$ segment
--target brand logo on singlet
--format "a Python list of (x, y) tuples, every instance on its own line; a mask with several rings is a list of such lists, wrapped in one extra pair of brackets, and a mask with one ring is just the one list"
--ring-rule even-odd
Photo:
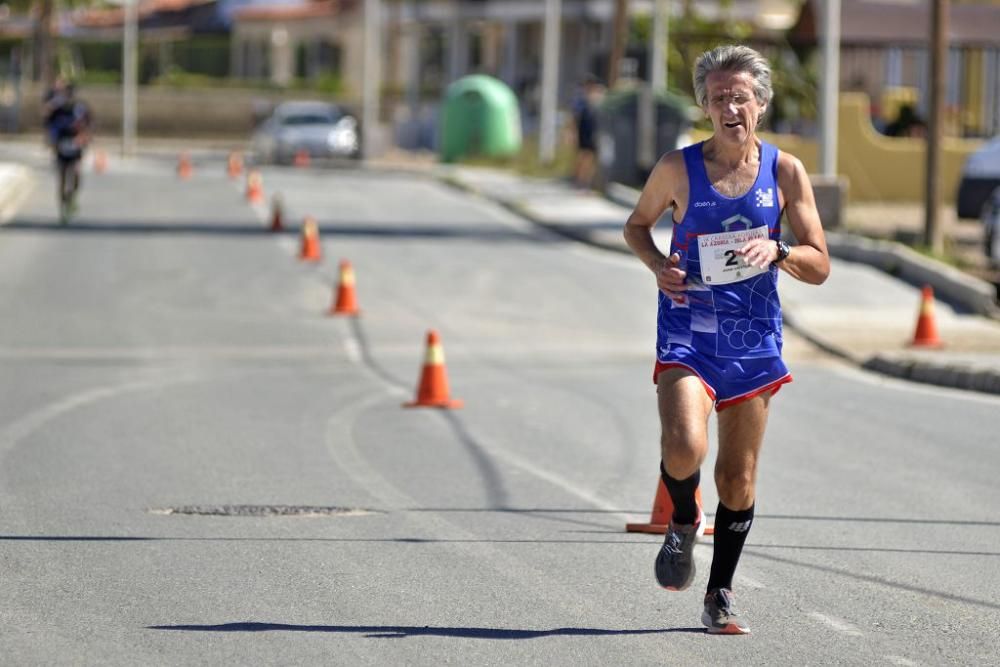
[(756, 207), (774, 207), (774, 195), (773, 188), (758, 188), (755, 193)]
[(716, 206), (716, 202), (712, 201), (701, 201), (700, 202), (696, 202), (692, 205), (696, 208), (705, 207), (712, 207)]

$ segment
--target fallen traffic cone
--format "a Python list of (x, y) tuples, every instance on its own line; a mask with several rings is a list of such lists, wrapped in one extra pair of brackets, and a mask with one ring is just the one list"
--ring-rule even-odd
[(414, 401), (403, 404), (404, 407), (436, 407), (449, 409), (462, 407), (463, 401), (450, 398), (448, 381), (443, 349), (438, 332), (432, 329), (427, 335), (427, 346), (425, 359), (417, 391), (416, 397)]
[(917, 347), (941, 347), (943, 343), (938, 336), (934, 315), (934, 299), (933, 290), (930, 285), (925, 285), (922, 289), (921, 302), (914, 337), (911, 345)]
[(294, 166), (302, 168), (309, 166), (310, 162), (310, 155), (306, 149), (299, 149), (295, 154), (293, 162)]
[(276, 194), (272, 200), (272, 214), (270, 230), (273, 232), (279, 232), (283, 231), (283, 215), (281, 197)]
[(360, 314), (355, 292), (355, 276), (353, 268), (349, 261), (343, 260), (340, 264), (340, 276), (335, 301), (328, 312), (329, 315), (334, 315), (355, 316)]
[(186, 152), (182, 152), (178, 159), (177, 170), (177, 174), (179, 178), (186, 180), (190, 178), (193, 172), (193, 168), (190, 157)]
[[(673, 514), (673, 505), (662, 478), (658, 482), (649, 523), (626, 523), (626, 531), (654, 534), (664, 534)], [(700, 486), (696, 491), (696, 499), (701, 515), (701, 522), (699, 527), (698, 534), (710, 535), (714, 534), (714, 526), (708, 526), (703, 512), (701, 512), (702, 504)]]
[(230, 179), (235, 179), (241, 175), (243, 170), (243, 160), (241, 154), (234, 151), (229, 154), (227, 165), (227, 173)]
[(319, 261), (321, 258), (321, 251), (318, 226), (315, 220), (312, 216), (306, 216), (302, 227), (299, 259), (305, 261)]
[(263, 202), (264, 196), (262, 185), (262, 176), (258, 170), (251, 170), (247, 172), (246, 185), (246, 200), (254, 204)]
[(93, 163), (93, 171), (96, 173), (101, 174), (105, 172), (107, 168), (107, 156), (105, 150), (97, 149), (94, 154)]

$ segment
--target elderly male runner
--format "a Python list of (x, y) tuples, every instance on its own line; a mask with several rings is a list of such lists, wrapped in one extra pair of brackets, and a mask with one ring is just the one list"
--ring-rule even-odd
[[(693, 70), (696, 99), (713, 124), (713, 135), (704, 142), (665, 154), (654, 168), (625, 227), (624, 236), (631, 249), (654, 274), (659, 290), (655, 376), (661, 425), (661, 474), (675, 509), (655, 565), (656, 579), (665, 589), (679, 591), (689, 587), (695, 575), (693, 552), (702, 515), (694, 497), (708, 448), (707, 423), (713, 408), (718, 412), (719, 447), (714, 476), (720, 501), (715, 516), (714, 551), (701, 620), (712, 634), (746, 634), (750, 628), (733, 608), (732, 579), (754, 515), (757, 462), (764, 434), (770, 398), (792, 378), (782, 360), (781, 312), (776, 289), (779, 268), (798, 280), (820, 285), (830, 273), (827, 249), (810, 182), (801, 161), (760, 140), (755, 133), (772, 97), (769, 63), (754, 50), (741, 46), (724, 46), (701, 54)], [(656, 247), (650, 232), (666, 209), (672, 208), (673, 232), (669, 258)], [(785, 212), (798, 245), (790, 248), (781, 238), (781, 214)]]

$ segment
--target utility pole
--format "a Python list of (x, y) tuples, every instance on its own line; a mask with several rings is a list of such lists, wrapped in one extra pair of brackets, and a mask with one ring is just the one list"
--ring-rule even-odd
[(839, 113), (839, 71), (841, 28), (841, 0), (825, 0), (822, 30), (823, 74), (821, 78), (819, 118), (820, 124), (820, 174), (831, 179), (837, 177), (837, 152)]
[(362, 94), (362, 155), (367, 160), (375, 156), (377, 151), (379, 112), (379, 92), (381, 88), (381, 53), (380, 44), (381, 22), (381, 0), (364, 0), (364, 44)]
[(615, 0), (615, 9), (613, 25), (613, 38), (611, 51), (608, 64), (607, 86), (609, 90), (614, 88), (617, 82), (621, 61), (624, 55), (628, 36), (629, 25), (628, 18), (628, 0)]
[(637, 164), (644, 170), (651, 170), (657, 158), (657, 125), (656, 92), (666, 90), (666, 74), (667, 20), (667, 0), (654, 0), (652, 8), (653, 12), (648, 61), (649, 82), (640, 88), (637, 112), (637, 134), (636, 157)]
[(136, 148), (137, 126), (137, 80), (138, 60), (137, 56), (138, 46), (138, 6), (139, 0), (124, 0), (124, 16), (122, 48), (122, 65), (123, 69), (122, 78), (122, 140), (121, 149), (123, 157), (134, 155)]
[(668, 84), (667, 77), (667, 67), (669, 36), (669, 25), (668, 0), (654, 0), (649, 70), (651, 87), (655, 91), (661, 91), (666, 90)]
[(924, 244), (933, 252), (938, 253), (943, 251), (943, 235), (939, 223), (939, 216), (941, 200), (940, 179), (940, 167), (941, 143), (943, 136), (943, 124), (942, 113), (944, 105), (945, 75), (945, 65), (948, 53), (947, 41), (950, 0), (933, 0), (932, 9), (930, 43), (930, 105), (928, 117), (928, 130), (926, 136), (925, 220)]
[(542, 164), (551, 164), (555, 158), (557, 138), (557, 109), (559, 82), (560, 31), (561, 23), (561, 0), (546, 0), (543, 42), (543, 51), (539, 137), (539, 159)]

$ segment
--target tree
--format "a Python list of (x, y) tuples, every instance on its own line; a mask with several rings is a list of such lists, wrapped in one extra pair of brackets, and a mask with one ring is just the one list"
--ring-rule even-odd
[(607, 82), (608, 88), (613, 88), (617, 81), (621, 60), (624, 54), (628, 39), (629, 31), (629, 5), (628, 0), (615, 0), (615, 8), (613, 28), (613, 38), (611, 52), (609, 57)]
[[(40, 81), (47, 87), (51, 86), (55, 78), (56, 70), (54, 66), (56, 37), (53, 30), (53, 24), (57, 9), (56, 0), (9, 0), (9, 4), (14, 11), (25, 12), (29, 11), (35, 16), (35, 22), (32, 38), (33, 68), (31, 74), (33, 80)], [(95, 0), (61, 0), (62, 6), (77, 6), (96, 2)]]

